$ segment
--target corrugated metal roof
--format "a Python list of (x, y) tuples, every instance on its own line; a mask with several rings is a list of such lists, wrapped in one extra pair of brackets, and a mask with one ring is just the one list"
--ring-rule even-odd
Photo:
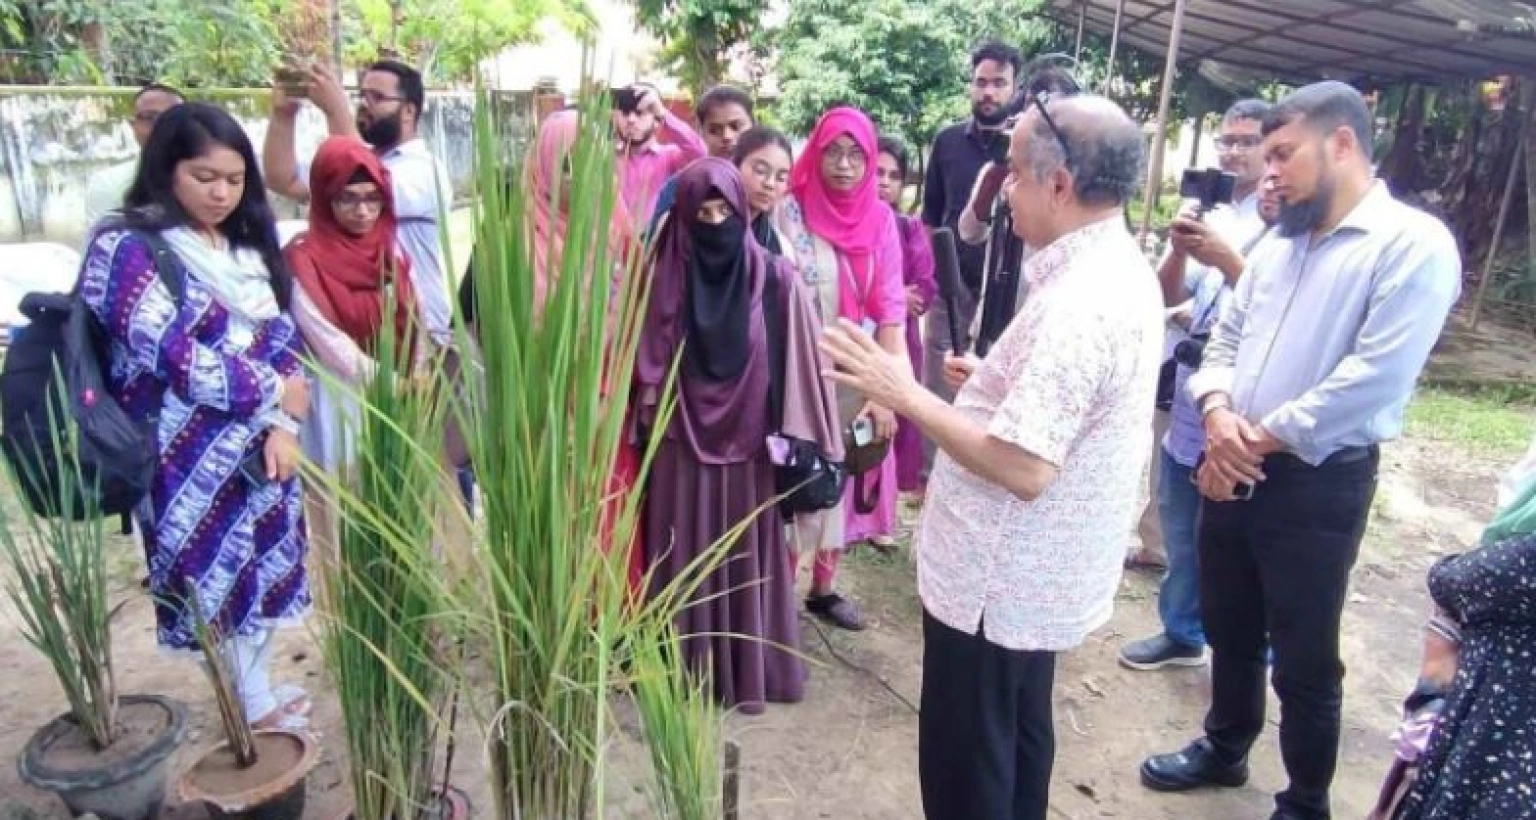
[[(1187, 0), (1179, 59), (1182, 64), (1205, 60), (1290, 81), (1323, 79), (1438, 80), (1450, 77), (1479, 78), (1507, 73), (1536, 75), (1536, 5), (1498, 0)], [(1125, 0), (1120, 42), (1160, 55), (1166, 54), (1176, 0)], [(1086, 29), (1108, 36), (1113, 28), (1118, 0), (1047, 0), (1043, 13), (1073, 28), (1086, 6)]]

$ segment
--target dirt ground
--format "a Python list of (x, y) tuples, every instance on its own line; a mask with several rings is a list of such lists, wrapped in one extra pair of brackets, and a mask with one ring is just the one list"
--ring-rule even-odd
[[(743, 812), (746, 820), (802, 820), (812, 818), (900, 820), (922, 817), (916, 781), (916, 715), (878, 680), (915, 703), (920, 683), (920, 613), (908, 560), (858, 556), (846, 563), (846, 588), (862, 601), (875, 626), (865, 633), (828, 635), (840, 655), (868, 671), (855, 670), (834, 659), (820, 635), (807, 625), (804, 645), (816, 662), (807, 702), (752, 718), (732, 717), (727, 731), (743, 746)], [(1419, 626), (1426, 612), (1425, 571), (1437, 557), (1472, 543), (1491, 510), (1494, 480), (1513, 454), (1476, 454), (1444, 442), (1412, 436), (1387, 448), (1376, 510), (1355, 576), (1344, 624), (1344, 655), (1349, 668), (1341, 765), (1334, 794), (1335, 817), (1363, 818), (1389, 760), (1387, 736), (1396, 721), (1398, 704), (1416, 676)], [(1248, 788), (1184, 796), (1155, 795), (1139, 787), (1135, 770), (1145, 754), (1178, 748), (1197, 734), (1209, 690), (1206, 670), (1142, 673), (1123, 670), (1114, 661), (1119, 645), (1156, 629), (1156, 577), (1133, 571), (1123, 579), (1113, 620), (1060, 662), (1056, 689), (1058, 752), (1053, 791), (1054, 817), (1099, 818), (1242, 820), (1269, 817), (1271, 793), (1284, 784), (1273, 730), (1265, 734), (1254, 751), (1254, 777)], [(0, 820), (64, 817), (60, 803), (19, 783), (13, 761), (32, 731), (61, 710), (63, 701), (45, 664), (18, 635), (9, 610), (0, 627)], [(154, 648), (147, 602), (135, 587), (138, 559), (126, 547), (117, 560), (122, 595), (130, 600), (116, 635), (121, 691), (165, 693), (191, 704), (192, 730), (175, 770), (219, 739), (214, 708), (199, 672), (190, 661), (165, 657)], [(310, 634), (298, 629), (282, 636), (277, 678), (302, 684), (318, 695), (315, 722), (326, 748), (324, 762), (312, 777), (308, 819), (334, 820), (346, 807), (336, 706), (328, 697)], [(625, 776), (639, 768), (620, 764), (609, 790), (608, 817), (648, 818), (641, 783)], [(478, 816), (489, 816), (479, 783), (476, 743), (461, 749), (457, 780), (477, 798)], [(201, 809), (170, 805), (162, 817), (202, 819)], [(633, 734), (633, 719), (620, 721)]]

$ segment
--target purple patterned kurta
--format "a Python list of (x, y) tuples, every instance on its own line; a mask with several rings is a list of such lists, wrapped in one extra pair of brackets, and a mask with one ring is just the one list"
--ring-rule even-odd
[(307, 614), (311, 598), (304, 565), (307, 548), (298, 480), (253, 487), (239, 472), (240, 461), (264, 446), (266, 425), (258, 419), (276, 408), (283, 378), (301, 372), (296, 328), (287, 313), (256, 325), (227, 310), (189, 272), (182, 304), (178, 307), (156, 272), (151, 251), (142, 240), (125, 230), (106, 230), (94, 238), (87, 252), (80, 284), (85, 299), (111, 338), (111, 390), (129, 412), (144, 419), (159, 411), (160, 462), (150, 497), (154, 520), (143, 528), (160, 645), (174, 649), (196, 648), (189, 596), (196, 595), (203, 611), (226, 635), (245, 635)]

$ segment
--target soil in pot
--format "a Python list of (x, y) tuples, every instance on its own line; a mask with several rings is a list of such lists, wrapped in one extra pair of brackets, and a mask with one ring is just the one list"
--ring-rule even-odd
[(116, 721), (117, 738), (108, 749), (97, 749), (70, 716), (62, 716), (38, 731), (25, 748), (19, 768), (22, 778), (31, 785), (56, 792), (74, 814), (94, 813), (103, 820), (142, 820), (157, 813), (164, 800), (167, 764), (186, 734), (185, 708), (175, 701), (157, 696), (124, 696), (119, 699)]
[(181, 779), (180, 790), (182, 800), (204, 802), (213, 818), (242, 818), (246, 820), (297, 820), (302, 816), (305, 803), (305, 779), (318, 761), (318, 745), (308, 733), (269, 730), (257, 732), (254, 737), (257, 760), (251, 767), (241, 767), (232, 749), (225, 743), (202, 757)]

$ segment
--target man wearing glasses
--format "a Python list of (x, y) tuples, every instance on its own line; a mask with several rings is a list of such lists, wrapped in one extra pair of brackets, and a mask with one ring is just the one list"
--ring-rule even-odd
[[(136, 174), (139, 159), (137, 155), (131, 159), (107, 168), (93, 175), (88, 185), (85, 199), (86, 227), (92, 226), (109, 212), (121, 208), (126, 193)], [(156, 121), (166, 111), (185, 102), (182, 94), (174, 88), (160, 84), (147, 84), (135, 96), (133, 104), (134, 109), (130, 124), (135, 141), (141, 150), (147, 141)]]
[(1035, 251), (1024, 270), (1031, 287), (1022, 310), (959, 390), (952, 406), (916, 383), (904, 358), (890, 355), (847, 321), (826, 333), (822, 348), (838, 367), (830, 377), (916, 423), (939, 446), (925, 511), (914, 543), (924, 620), (923, 684), (919, 728), (919, 763), (924, 812), (928, 820), (1046, 820), (1055, 747), (1051, 708), (1056, 654), (1074, 648), (1109, 618), (1121, 575), (1122, 537), (1134, 515), (1146, 455), (1151, 451), (1151, 419), (1163, 333), (1159, 297), (1152, 270), (1125, 224), (1122, 208), (1141, 182), (1144, 151), (1142, 131), (1115, 103), (1101, 97), (1084, 95), (1046, 102), (1037, 97), (1012, 132), (1007, 191), (1015, 233)]
[[(1185, 307), (1174, 316), (1173, 336), (1188, 352), (1208, 337), (1244, 268), (1242, 257), (1230, 258), (1224, 268), (1200, 263), (1204, 252), (1191, 247), (1194, 238), (1209, 232), (1228, 248), (1247, 248), (1266, 229), (1259, 213), (1259, 183), (1263, 173), (1261, 123), (1271, 106), (1260, 100), (1242, 100), (1230, 107), (1224, 116), (1217, 143), (1221, 170), (1236, 176), (1232, 204), (1219, 206), (1202, 217), (1187, 209), (1171, 226), (1171, 246), (1158, 271), (1166, 307)], [(1163, 629), (1159, 634), (1126, 645), (1120, 653), (1121, 664), (1131, 669), (1147, 671), (1176, 666), (1201, 666), (1207, 662), (1201, 618), (1195, 532), (1201, 497), (1191, 478), (1205, 443), (1199, 410), (1181, 388), (1199, 361), (1188, 358), (1188, 363), (1176, 364), (1168, 431), (1160, 443), (1159, 457), (1155, 461), (1158, 513), (1168, 562), (1157, 602)]]
[[(446, 167), (432, 154), (419, 129), (426, 98), (421, 73), (402, 63), (386, 60), (373, 63), (362, 76), (355, 111), (348, 94), (332, 71), (322, 65), (312, 68), (303, 92), (325, 116), (331, 134), (357, 137), (371, 145), (390, 174), (401, 248), (411, 263), (412, 283), (418, 297), (422, 326), (434, 340), (444, 347), (453, 343), (452, 308), (439, 224), (452, 206), (452, 191)], [(269, 190), (301, 202), (309, 200), (308, 167), (296, 160), (294, 136), (299, 102), (280, 84), (273, 90), (273, 114), (264, 145), (263, 157)]]

